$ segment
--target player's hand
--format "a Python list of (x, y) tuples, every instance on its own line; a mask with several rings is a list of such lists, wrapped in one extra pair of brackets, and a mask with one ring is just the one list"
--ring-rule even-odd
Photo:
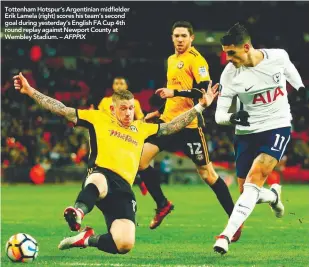
[(14, 76), (13, 78), (14, 82), (14, 86), (16, 90), (20, 91), (20, 93), (25, 94), (30, 94), (32, 90), (32, 88), (29, 84), (27, 80), (22, 74), (20, 71), (19, 75)]
[(203, 107), (207, 107), (211, 105), (213, 101), (217, 96), (219, 92), (218, 91), (219, 83), (218, 83), (213, 86), (212, 85), (212, 81), (210, 81), (208, 87), (207, 92), (203, 89), (201, 89), (203, 93), (203, 97), (201, 98), (199, 102)]
[(249, 124), (248, 119), (250, 116), (247, 111), (241, 110), (237, 112), (232, 114), (230, 118), (230, 121), (231, 123), (236, 125), (236, 124), (244, 126), (250, 126), (250, 122)]
[(155, 119), (156, 118), (160, 117), (161, 113), (160, 115), (159, 111), (156, 111), (146, 114), (145, 118), (144, 116), (144, 121), (147, 122), (149, 122)]
[(155, 94), (159, 94), (162, 99), (170, 98), (174, 97), (174, 90), (166, 88), (160, 88), (156, 90), (155, 93)]

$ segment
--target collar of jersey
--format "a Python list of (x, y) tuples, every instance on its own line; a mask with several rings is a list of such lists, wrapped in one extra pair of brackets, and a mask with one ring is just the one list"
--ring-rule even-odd
[(179, 55), (178, 56), (175, 52), (175, 57), (178, 58), (179, 58), (186, 55), (190, 52), (192, 48), (195, 49), (194, 46), (191, 46), (187, 51)]

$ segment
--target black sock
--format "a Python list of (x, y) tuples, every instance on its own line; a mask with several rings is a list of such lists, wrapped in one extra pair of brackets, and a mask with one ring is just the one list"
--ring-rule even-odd
[(211, 187), (214, 192), (216, 195), (221, 205), (224, 209), (225, 211), (228, 215), (230, 217), (232, 213), (234, 206), (234, 204), (231, 196), (227, 186), (223, 180), (219, 177), (218, 178), (218, 179)]
[(159, 177), (156, 177), (156, 172), (153, 167), (149, 166), (148, 168), (142, 171), (139, 171), (139, 176), (140, 174), (141, 179), (145, 184), (150, 194), (156, 203), (158, 208), (161, 208), (167, 205), (167, 200), (163, 193), (160, 185), (160, 181)]
[(97, 247), (100, 250), (104, 251), (108, 253), (114, 254), (118, 254), (119, 253), (116, 245), (110, 232), (106, 234), (102, 235), (96, 235), (90, 236), (88, 242), (89, 246), (93, 247)]
[(96, 185), (90, 183), (80, 192), (78, 196), (75, 204), (75, 208), (79, 208), (83, 210), (84, 214), (91, 212), (99, 196), (99, 191)]

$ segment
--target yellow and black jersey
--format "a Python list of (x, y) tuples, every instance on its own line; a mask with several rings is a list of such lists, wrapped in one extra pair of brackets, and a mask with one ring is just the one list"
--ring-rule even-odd
[(159, 124), (146, 123), (140, 120), (134, 121), (129, 128), (124, 128), (120, 126), (114, 116), (98, 110), (81, 110), (77, 109), (76, 114), (78, 119), (76, 126), (82, 126), (88, 128), (90, 140), (90, 152), (88, 162), (88, 167), (90, 168), (96, 166), (109, 169), (119, 175), (131, 185), (133, 184), (137, 172), (144, 143), (144, 140), (148, 137), (157, 133), (159, 128)]
[[(98, 107), (99, 110), (104, 111), (108, 113), (110, 113), (110, 107), (112, 104), (112, 97), (104, 97), (99, 104)], [(135, 113), (134, 117), (136, 120), (140, 120), (144, 118), (144, 115), (139, 102), (137, 99), (134, 99)]]
[[(174, 54), (168, 58), (167, 81), (167, 88), (172, 89), (181, 90), (185, 90), (192, 89), (194, 84), (198, 84), (201, 82), (210, 80), (209, 69), (208, 65), (204, 57), (193, 47), (192, 47), (184, 53), (179, 55)], [(184, 97), (173, 97), (166, 100), (165, 108), (163, 113), (160, 118), (164, 121), (167, 122), (171, 121), (172, 119), (190, 109), (195, 105), (192, 99)], [(198, 128), (198, 120), (196, 117), (186, 128)]]

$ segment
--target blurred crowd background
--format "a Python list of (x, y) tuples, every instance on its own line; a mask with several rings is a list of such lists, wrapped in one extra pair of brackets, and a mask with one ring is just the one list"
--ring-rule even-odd
[[(173, 47), (170, 36), (172, 24), (178, 20), (187, 20), (192, 23), (197, 37), (194, 45), (206, 59), (209, 65), (212, 79), (217, 82), (224, 67), (227, 63), (217, 38), (237, 22), (243, 23), (249, 28), (255, 48), (283, 48), (287, 50), (292, 61), (300, 73), (306, 86), (309, 87), (309, 4), (305, 2), (176, 2), (159, 2), (141, 3), (125, 2), (116, 4), (132, 8), (118, 34), (99, 34), (88, 36), (86, 40), (62, 41), (55, 40), (29, 41), (2, 39), (1, 58), (1, 164), (4, 181), (17, 180), (28, 180), (32, 173), (49, 172), (51, 179), (62, 181), (66, 176), (62, 173), (70, 168), (70, 177), (74, 179), (83, 179), (80, 173), (72, 175), (72, 171), (80, 169), (83, 173), (87, 165), (88, 147), (88, 133), (84, 129), (72, 126), (63, 119), (41, 109), (33, 100), (16, 92), (13, 87), (12, 76), (21, 70), (33, 86), (43, 93), (60, 100), (67, 105), (76, 108), (88, 108), (92, 105), (96, 108), (102, 98), (112, 94), (111, 84), (114, 77), (120, 75), (126, 77), (130, 82), (130, 89), (139, 101), (145, 114), (158, 108), (162, 102), (154, 93), (155, 89), (162, 87), (166, 81), (166, 61), (169, 55), (173, 53)], [(294, 96), (290, 101), (294, 118), (292, 139), (278, 170), (293, 173), (295, 179), (300, 176), (307, 181), (309, 166), (309, 129), (309, 106)], [(215, 105), (205, 113), (208, 144), (212, 160), (222, 166), (232, 169), (234, 160), (233, 140), (234, 128), (218, 126), (214, 120)], [(181, 165), (182, 155), (173, 155), (163, 156), (157, 160), (156, 164), (165, 182), (167, 174)], [(97, 7), (108, 6), (106, 2), (87, 2), (89, 6)], [(57, 2), (52, 3), (46, 2), (45, 6), (58, 6)], [(69, 6), (86, 6), (82, 1)], [(28, 7), (39, 5), (30, 2)], [(52, 172), (61, 168), (62, 172)], [(288, 84), (289, 93), (293, 90)]]

